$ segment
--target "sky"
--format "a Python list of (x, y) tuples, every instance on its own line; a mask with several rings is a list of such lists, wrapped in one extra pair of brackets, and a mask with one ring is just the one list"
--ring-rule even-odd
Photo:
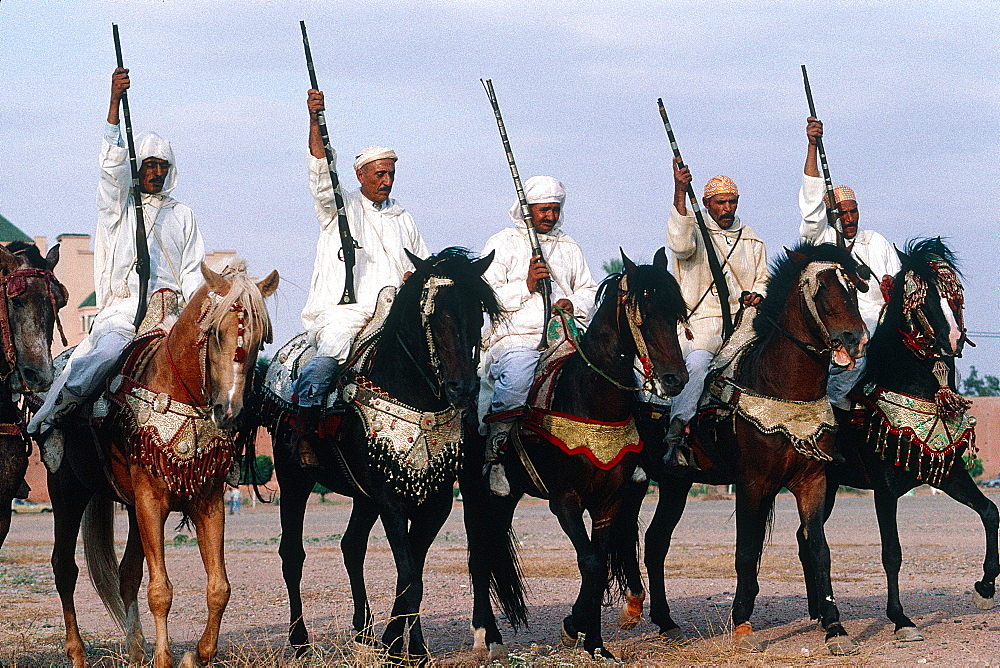
[[(318, 230), (306, 179), (308, 80), (297, 21), (306, 20), (320, 86), (325, 91), (332, 144), (342, 155), (342, 181), (356, 186), (347, 160), (368, 144), (391, 146), (400, 156), (393, 196), (412, 213), (431, 251), (455, 244), (476, 249), (506, 224), (515, 195), (494, 118), (479, 79), (492, 77), (521, 175), (553, 175), (567, 186), (563, 228), (581, 244), (594, 274), (622, 248), (635, 260), (649, 260), (663, 243), (672, 192), (670, 152), (655, 104), (662, 97), (697, 187), (716, 174), (729, 175), (740, 188), (739, 216), (765, 241), (772, 259), (797, 242), (797, 196), (806, 149), (804, 96), (799, 65), (807, 64), (834, 181), (855, 188), (863, 228), (873, 228), (901, 247), (914, 237), (943, 235), (961, 258), (970, 331), (999, 332), (997, 274), (1000, 210), (998, 41), (1000, 2), (702, 1), (649, 2), (428, 0), (363, 2), (212, 0), (154, 0), (50, 2), (2, 0), (0, 8), (0, 213), (32, 236), (94, 232), (98, 154), (115, 60), (110, 24), (119, 23), (126, 67), (131, 68), (130, 102), (134, 129), (155, 131), (172, 142), (179, 176), (173, 195), (195, 211), (208, 249), (235, 249), (260, 277), (277, 268), (283, 283), (271, 305), (279, 345), (301, 330), (298, 316), (307, 296)], [(959, 367), (1000, 375), (1000, 340), (976, 336)]]

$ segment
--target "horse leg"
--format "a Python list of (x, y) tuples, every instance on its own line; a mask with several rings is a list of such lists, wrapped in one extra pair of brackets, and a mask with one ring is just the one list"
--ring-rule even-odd
[(382, 637), (382, 642), (388, 649), (391, 660), (399, 661), (403, 655), (403, 644), (406, 626), (414, 620), (419, 611), (419, 603), (422, 597), (422, 584), (413, 548), (410, 543), (406, 515), (398, 499), (384, 499), (381, 517), (383, 527), (393, 555), (397, 573), (395, 596), (390, 618)]
[(755, 638), (750, 621), (759, 587), (757, 576), (767, 526), (772, 510), (777, 489), (761, 489), (760, 480), (756, 480), (752, 485), (750, 481), (740, 481), (737, 486), (736, 503), (736, 521), (737, 531), (735, 565), (737, 576), (737, 586), (731, 613), (734, 627), (734, 637), (737, 645), (753, 651), (763, 651), (763, 645)]
[[(815, 582), (817, 567), (813, 561), (806, 535), (805, 526), (801, 524), (796, 533), (798, 548), (798, 554), (803, 571), (807, 594), (808, 608), (810, 619), (817, 619), (821, 617), (819, 597)], [(823, 522), (827, 521), (832, 513), (836, 497), (837, 485), (829, 483), (829, 478), (825, 497)]]
[(48, 487), (53, 508), (54, 540), (51, 560), (56, 588), (60, 597), (66, 632), (65, 651), (74, 668), (80, 668), (89, 665), (78, 626), (74, 600), (74, 593), (79, 571), (75, 558), (78, 537), (83, 514), (93, 495), (91, 491), (79, 483), (68, 471), (69, 467), (64, 465), (60, 475), (48, 474)]
[(304, 561), (306, 556), (303, 544), (303, 524), (306, 505), (309, 495), (314, 484), (298, 465), (298, 461), (292, 461), (287, 454), (276, 452), (275, 461), (277, 478), (281, 491), (279, 511), (281, 530), (281, 536), (278, 552), (281, 559), (283, 577), (288, 595), (290, 615), (289, 630), (289, 643), (296, 651), (296, 656), (301, 657), (308, 648), (309, 638), (302, 614), (301, 581)]
[(679, 627), (671, 617), (665, 591), (665, 559), (668, 552), (673, 532), (683, 513), (691, 483), (686, 479), (677, 479), (669, 478), (660, 483), (658, 490), (658, 499), (654, 514), (645, 534), (645, 565), (649, 582), (650, 604), (650, 620), (659, 627), (661, 636), (673, 641), (679, 642), (686, 639)]
[(129, 664), (141, 664), (144, 658), (144, 647), (145, 641), (140, 620), (137, 599), (142, 580), (142, 570), (144, 558), (138, 526), (133, 508), (128, 508), (129, 527), (126, 546), (119, 568), (119, 588), (126, 612), (126, 649), (129, 659)]
[(625, 602), (616, 621), (620, 629), (629, 630), (635, 627), (642, 618), (643, 606), (646, 595), (639, 565), (639, 554), (637, 540), (639, 533), (639, 518), (642, 502), (648, 488), (648, 479), (639, 484), (631, 480), (626, 482), (623, 493), (624, 503), (620, 513), (620, 518), (616, 526), (617, 532), (612, 548), (618, 543), (622, 549), (621, 553), (623, 560), (622, 567), (626, 585)]
[(965, 469), (957, 466), (948, 478), (942, 482), (941, 489), (958, 502), (969, 507), (979, 514), (984, 528), (986, 549), (983, 566), (984, 575), (982, 580), (974, 584), (974, 603), (978, 608), (986, 610), (993, 607), (996, 587), (995, 581), (1000, 572), (1000, 555), (998, 555), (998, 526), (1000, 526), (1000, 518), (996, 504), (984, 495)]
[(28, 456), (24, 444), (19, 437), (12, 437), (0, 436), (0, 441), (4, 447), (0, 448), (0, 454), (4, 459), (0, 464), (0, 547), (4, 543), (9, 531), (11, 520), (11, 504), (16, 493), (23, 480), (28, 467)]
[(172, 586), (166, 570), (164, 548), (164, 524), (170, 511), (166, 499), (154, 490), (152, 476), (133, 465), (132, 470), (132, 477), (135, 494), (135, 514), (149, 574), (147, 597), (150, 610), (153, 615), (156, 629), (156, 644), (154, 656), (154, 668), (172, 667), (173, 663), (169, 643), (167, 619), (172, 603)]
[(587, 533), (583, 518), (583, 507), (579, 497), (574, 494), (550, 499), (550, 508), (576, 550), (578, 567), (581, 574), (581, 586), (570, 615), (563, 620), (563, 644), (574, 645), (580, 643), (582, 633), (584, 646), (592, 655), (614, 658), (603, 646), (600, 633), (600, 605), (608, 579), (606, 553), (600, 555)]
[(897, 495), (898, 489), (890, 489), (887, 485), (879, 484), (874, 491), (874, 503), (880, 534), (882, 563), (887, 583), (887, 596), (886, 615), (894, 623), (896, 637), (901, 640), (921, 640), (922, 637), (912, 621), (904, 613), (900, 599), (898, 578), (902, 560), (901, 547), (898, 534), (897, 517), (898, 497), (907, 490), (904, 490)]
[[(454, 499), (451, 486), (445, 485), (436, 493), (427, 497), (423, 503), (417, 507), (410, 519), (409, 539), (417, 566), (416, 573), (422, 584), (423, 571), (428, 550), (451, 512)], [(416, 610), (418, 614), (414, 617), (410, 628), (409, 651), (410, 658), (417, 658), (421, 665), (426, 664), (430, 656), (422, 631), (419, 609), (420, 602), (418, 599)]]
[(374, 644), (375, 639), (373, 630), (374, 620), (369, 605), (364, 577), (364, 564), (371, 531), (379, 515), (378, 509), (372, 501), (366, 497), (359, 497), (354, 500), (348, 525), (343, 535), (341, 546), (345, 568), (349, 578), (354, 607), (353, 626), (356, 633), (355, 641), (367, 644)]
[[(191, 516), (195, 526), (199, 549), (207, 576), (207, 603), (208, 615), (205, 629), (198, 644), (196, 657), (186, 655), (180, 666), (195, 665), (204, 666), (212, 662), (218, 652), (218, 641), (222, 618), (230, 597), (231, 589), (226, 570), (224, 554), (224, 535), (225, 513), (222, 485), (220, 481), (217, 488)], [(196, 662), (189, 661), (195, 657)]]
[(812, 466), (812, 472), (800, 477), (788, 486), (795, 496), (800, 519), (800, 526), (797, 533), (805, 543), (812, 572), (811, 582), (807, 582), (807, 592), (811, 589), (811, 600), (815, 600), (817, 607), (815, 618), (819, 619), (821, 627), (826, 633), (825, 641), (829, 651), (835, 655), (854, 654), (858, 648), (850, 639), (840, 622), (839, 611), (835, 603), (830, 573), (831, 567), (830, 551), (825, 535), (825, 528), (827, 493), (827, 480), (823, 464)]

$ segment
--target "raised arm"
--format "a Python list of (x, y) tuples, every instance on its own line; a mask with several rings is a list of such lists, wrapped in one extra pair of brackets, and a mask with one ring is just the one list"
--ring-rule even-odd
[(823, 123), (814, 117), (808, 117), (806, 133), (808, 141), (807, 154), (799, 197), (799, 206), (801, 218), (800, 229), (800, 237), (805, 241), (813, 243), (836, 240), (835, 236), (831, 239), (824, 238), (832, 233), (827, 222), (827, 209), (823, 198), (826, 191), (825, 182), (820, 174), (818, 166), (818, 143), (823, 135)]
[(309, 142), (309, 148), (312, 156), (319, 159), (325, 159), (326, 157), (319, 122), (319, 112), (325, 111), (324, 96), (323, 92), (315, 89), (309, 89), (307, 104), (309, 111), (310, 119)]

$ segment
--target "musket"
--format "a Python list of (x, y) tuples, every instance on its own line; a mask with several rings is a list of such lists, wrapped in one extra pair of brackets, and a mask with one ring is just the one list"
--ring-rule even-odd
[[(534, 227), (530, 207), (527, 201), (516, 165), (492, 83), (491, 79), (481, 80), (493, 109), (515, 187), (520, 207), (521, 214), (527, 228), (532, 257), (540, 257), (543, 263), (545, 260), (537, 233)], [(538, 349), (543, 350), (548, 347), (547, 334), (548, 325), (551, 315), (551, 281), (549, 277), (538, 279), (537, 288), (542, 297), (544, 312), (542, 334)]]
[[(723, 320), (723, 336), (724, 340), (729, 338), (733, 332), (734, 328), (730, 305), (730, 296), (729, 287), (716, 251), (716, 247), (710, 235), (692, 185), (688, 183), (687, 193), (706, 251), (706, 255), (718, 296)], [(661, 117), (678, 169), (684, 169), (684, 164), (661, 97), (657, 99)]]
[[(345, 285), (339, 304), (351, 304), (356, 302), (354, 275), (354, 269), (356, 262), (356, 249), (360, 247), (352, 236), (347, 218), (344, 200), (335, 166), (334, 156), (323, 111), (318, 111), (317, 116), (318, 123), (333, 189), (335, 203), (337, 210), (338, 229), (341, 242), (340, 258), (345, 264)], [(319, 90), (305, 23), (300, 21), (303, 44), (311, 88), (315, 90)]]
[[(139, 168), (136, 155), (128, 101), (127, 92), (123, 90), (120, 98), (123, 112), (130, 163), (132, 182), (131, 188), (136, 220), (135, 238), (136, 254), (136, 269), (139, 281), (139, 290), (137, 311), (134, 320), (134, 326), (137, 330), (145, 317), (148, 302), (147, 292), (150, 275), (150, 260), (147, 242), (143, 208), (139, 183)], [(117, 24), (113, 24), (113, 34), (118, 68), (124, 68), (118, 28)]]
[[(823, 143), (822, 137), (817, 137), (817, 149), (825, 182), (827, 218), (828, 224), (835, 230), (838, 247), (846, 248), (846, 241), (842, 231), (837, 224), (837, 213), (833, 207), (835, 201), (833, 184)], [(818, 119), (805, 64), (801, 68), (810, 116)]]

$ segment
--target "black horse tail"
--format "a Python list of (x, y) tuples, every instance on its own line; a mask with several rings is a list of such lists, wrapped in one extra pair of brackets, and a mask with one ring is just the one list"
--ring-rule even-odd
[(487, 552), (490, 559), (490, 591), (507, 619), (515, 631), (527, 625), (527, 609), (523, 576), (518, 553), (518, 541), (512, 525), (502, 538), (499, 534)]
[(110, 498), (95, 494), (85, 509), (82, 519), (81, 528), (85, 558), (91, 581), (100, 598), (113, 620), (123, 633), (126, 632), (126, 610), (120, 593), (119, 576), (119, 566), (114, 547), (114, 513), (113, 502)]
[[(629, 575), (633, 573), (640, 562), (640, 547), (641, 533), (639, 527), (639, 514), (645, 493), (645, 483), (635, 493), (633, 498), (625, 501), (613, 521), (608, 551), (607, 570), (609, 577), (605, 603), (610, 604), (622, 599), (627, 593), (631, 593), (629, 587)], [(626, 488), (637, 484), (629, 481), (622, 488)]]

